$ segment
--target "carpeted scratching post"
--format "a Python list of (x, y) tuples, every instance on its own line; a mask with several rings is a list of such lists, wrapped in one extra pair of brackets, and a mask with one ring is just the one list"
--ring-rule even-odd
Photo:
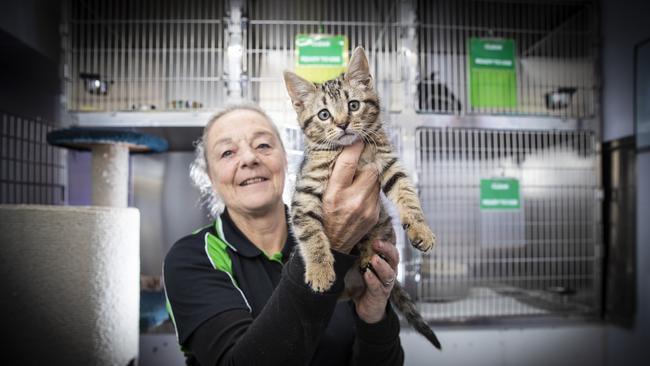
[(48, 133), (48, 143), (78, 149), (91, 149), (93, 156), (93, 206), (0, 205), (0, 276), (3, 288), (0, 300), (1, 310), (7, 326), (3, 328), (8, 340), (5, 344), (20, 365), (109, 365), (124, 366), (137, 364), (139, 336), (140, 252), (139, 244), (140, 218), (138, 209), (127, 207), (129, 152), (165, 151), (167, 142), (158, 138), (137, 133), (108, 130), (69, 129)]
[(128, 174), (129, 152), (135, 153), (148, 152), (161, 152), (167, 150), (167, 144), (165, 140), (154, 136), (127, 131), (73, 128), (69, 129), (50, 132), (47, 138), (50, 144), (78, 150), (92, 150), (92, 205), (97, 206), (127, 207), (128, 199)]
[(16, 360), (16, 365), (107, 365), (125, 366), (137, 363), (139, 334), (139, 221), (139, 211), (134, 208), (28, 205), (0, 205), (0, 240), (2, 244), (0, 260), (0, 275), (4, 289), (0, 298), (3, 320), (5, 358)]

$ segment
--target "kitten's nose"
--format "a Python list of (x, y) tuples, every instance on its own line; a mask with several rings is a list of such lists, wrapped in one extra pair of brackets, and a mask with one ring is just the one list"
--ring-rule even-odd
[(349, 122), (347, 122), (343, 123), (338, 125), (336, 125), (340, 128), (344, 131), (345, 131), (349, 124)]

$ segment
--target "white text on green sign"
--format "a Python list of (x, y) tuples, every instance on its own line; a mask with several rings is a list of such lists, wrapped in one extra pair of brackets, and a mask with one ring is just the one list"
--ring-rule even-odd
[(340, 35), (336, 36), (320, 35), (311, 35), (301, 34), (296, 36), (296, 47), (298, 51), (298, 65), (328, 66), (345, 66), (345, 62), (343, 54), (345, 50), (345, 37)]
[(509, 178), (498, 178), (496, 179), (481, 179), (480, 184), (480, 205), (481, 209), (520, 209), (520, 201), (519, 182), (517, 179)]
[(515, 55), (515, 45), (514, 40), (498, 40), (474, 38), (470, 38), (469, 60), (470, 96), (470, 103), (472, 107), (479, 108), (513, 108), (517, 106), (517, 89)]

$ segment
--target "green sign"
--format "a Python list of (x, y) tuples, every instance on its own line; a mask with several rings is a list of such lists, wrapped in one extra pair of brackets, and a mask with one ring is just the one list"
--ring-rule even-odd
[(515, 53), (515, 47), (514, 40), (490, 40), (475, 38), (470, 38), (469, 66), (470, 70), (470, 99), (472, 107), (494, 107), (511, 108), (517, 106), (517, 95)]
[(481, 179), (480, 184), (480, 209), (520, 209), (520, 198), (519, 183), (517, 179), (507, 178), (499, 178), (495, 179)]
[(345, 71), (347, 63), (347, 58), (348, 41), (346, 36), (342, 35), (308, 34), (298, 34), (295, 41), (297, 58), (296, 69), (296, 73), (310, 81), (320, 83), (335, 78)]

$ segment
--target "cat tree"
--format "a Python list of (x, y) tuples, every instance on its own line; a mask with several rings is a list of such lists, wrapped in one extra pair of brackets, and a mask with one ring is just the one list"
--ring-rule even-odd
[(168, 144), (161, 138), (126, 131), (74, 129), (54, 131), (48, 135), (48, 142), (53, 145), (92, 151), (92, 206), (0, 205), (0, 240), (2, 244), (0, 271), (6, 289), (3, 293), (2, 310), (10, 325), (12, 350), (19, 351), (21, 363), (30, 364), (108, 365), (137, 365), (139, 337), (139, 305), (140, 251), (139, 244), (140, 214), (136, 208), (128, 208), (128, 172), (129, 152), (160, 152), (166, 150)]

